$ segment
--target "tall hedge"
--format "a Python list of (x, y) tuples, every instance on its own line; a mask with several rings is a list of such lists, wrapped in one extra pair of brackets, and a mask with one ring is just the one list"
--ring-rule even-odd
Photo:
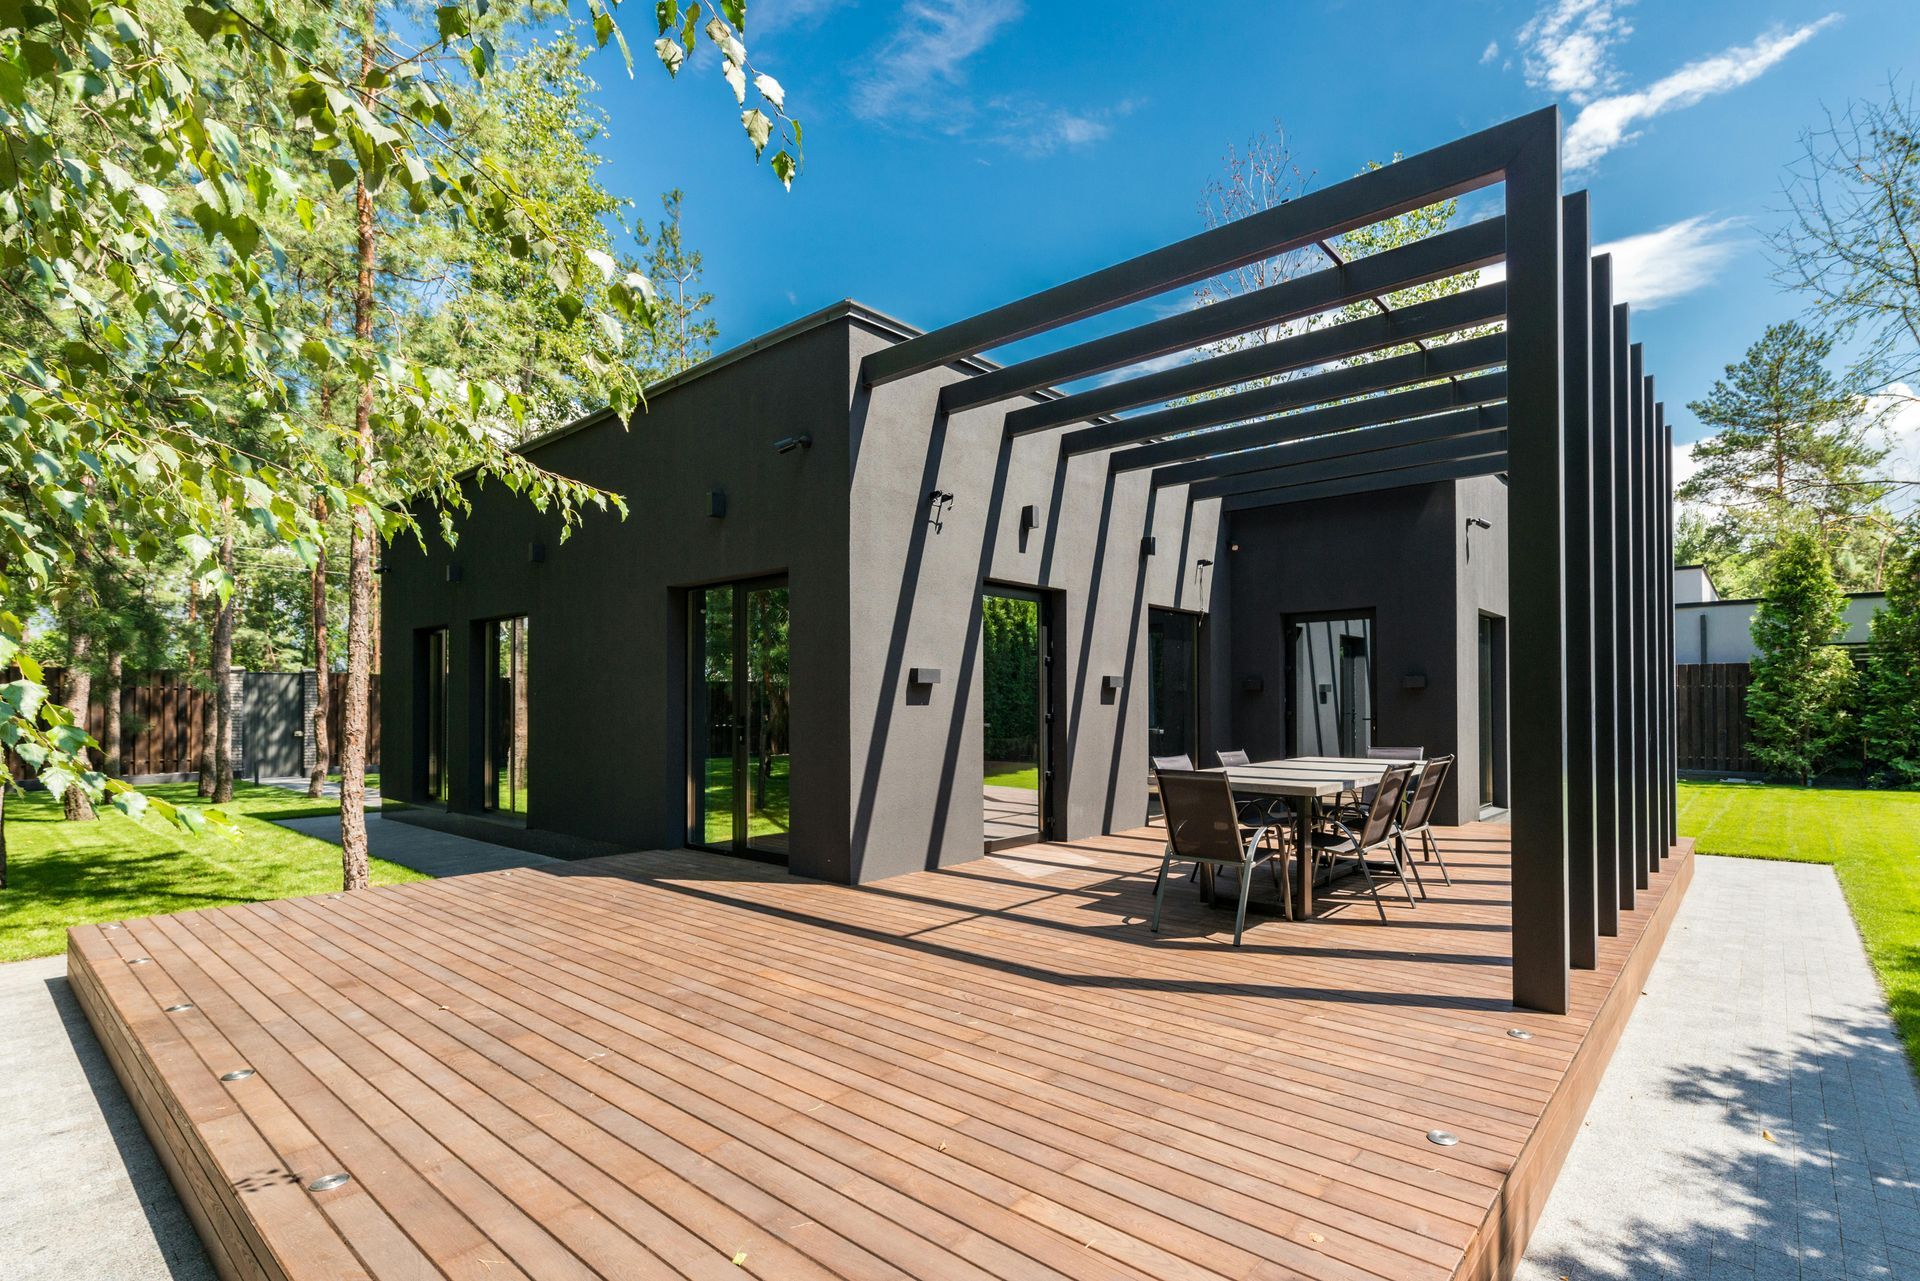
[(1868, 658), (1863, 684), (1861, 722), (1869, 760), (1879, 781), (1908, 786), (1920, 785), (1920, 515), (1906, 525), (1890, 556), (1886, 571), (1887, 602), (1873, 617)]
[(1844, 600), (1826, 553), (1810, 525), (1797, 522), (1783, 526), (1766, 572), (1764, 597), (1751, 628), (1756, 647), (1746, 705), (1752, 727), (1752, 753), (1770, 773), (1809, 781), (1834, 761), (1837, 751), (1850, 737), (1855, 668), (1846, 653), (1835, 644), (1844, 626)]

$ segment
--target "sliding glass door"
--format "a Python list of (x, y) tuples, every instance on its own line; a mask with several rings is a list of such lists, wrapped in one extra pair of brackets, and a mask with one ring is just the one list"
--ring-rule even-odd
[(448, 628), (434, 628), (418, 634), (416, 641), (416, 674), (415, 713), (416, 739), (420, 743), (415, 782), (421, 801), (443, 804), (448, 802), (447, 729), (449, 666)]
[(1373, 743), (1374, 708), (1372, 619), (1366, 616), (1295, 619), (1291, 628), (1289, 718), (1292, 729), (1292, 755), (1307, 756), (1364, 757)]
[(1148, 734), (1149, 758), (1184, 756), (1200, 764), (1198, 740), (1198, 616), (1186, 613), (1156, 608), (1148, 611), (1148, 669), (1149, 675)]
[(689, 753), (694, 807), (687, 840), (694, 846), (786, 858), (791, 827), (789, 784), (790, 736), (789, 591), (784, 581), (721, 584), (691, 592)]

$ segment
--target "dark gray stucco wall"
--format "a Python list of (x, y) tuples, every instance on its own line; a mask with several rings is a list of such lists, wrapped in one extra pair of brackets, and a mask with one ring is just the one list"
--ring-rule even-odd
[[(1200, 605), (1199, 587), (1187, 582), (1195, 555), (1210, 557), (1217, 503), (1198, 508), (1201, 536), (1186, 534), (1185, 491), (1163, 492), (1153, 507), (1160, 552), (1143, 558), (1142, 539), (1148, 529), (1149, 477), (1138, 471), (1110, 484), (1105, 454), (1060, 458), (1059, 431), (1037, 433), (1008, 444), (1002, 434), (1007, 405), (981, 407), (942, 421), (936, 412), (939, 387), (965, 374), (938, 369), (857, 395), (852, 402), (853, 465), (849, 533), (851, 695), (847, 736), (852, 759), (850, 853), (854, 878), (864, 880), (978, 857), (982, 847), (979, 594), (986, 583), (1043, 590), (1049, 596), (1055, 632), (1056, 677), (1054, 791), (1056, 835), (1071, 839), (1140, 823), (1146, 809), (1145, 609), (1149, 603)], [(850, 385), (856, 386), (859, 359), (889, 339), (857, 326), (851, 346)], [(937, 528), (929, 520), (928, 494), (935, 489), (955, 495)], [(911, 688), (906, 677), (915, 666), (940, 669), (941, 684)], [(1022, 512), (1034, 507), (1037, 527), (1022, 534)], [(1117, 691), (1105, 689), (1107, 675), (1121, 678)]]
[[(1286, 659), (1288, 619), (1302, 615), (1373, 616), (1375, 715), (1372, 740), (1381, 744), (1423, 746), (1429, 755), (1464, 751), (1462, 731), (1475, 716), (1474, 615), (1487, 595), (1462, 593), (1461, 524), (1453, 482), (1384, 491), (1360, 496), (1228, 513), (1224, 561), (1231, 611), (1211, 637), (1217, 703), (1213, 747), (1238, 746), (1257, 758), (1287, 755), (1288, 694)], [(1461, 815), (1458, 771), (1438, 815), (1446, 823)], [(1424, 688), (1407, 688), (1409, 676), (1425, 677)]]
[[(477, 644), (482, 621), (524, 613), (530, 618), (529, 825), (634, 846), (678, 846), (685, 841), (690, 789), (686, 757), (687, 588), (784, 572), (791, 588), (793, 869), (806, 875), (843, 876), (848, 803), (845, 709), (847, 698), (847, 328), (828, 322), (655, 395), (627, 432), (609, 421), (562, 435), (532, 452), (542, 466), (625, 495), (632, 511), (626, 521), (595, 512), (563, 547), (556, 522), (497, 484), (478, 488), (452, 550), (430, 532), (425, 554), (408, 541), (390, 550), (383, 588), (383, 725), (387, 794), (414, 801), (414, 650), (420, 628), (449, 627), (453, 692), (448, 738), (452, 809), (478, 810), (480, 784), (476, 732)], [(813, 434), (812, 449), (780, 455), (772, 442), (801, 431)], [(706, 516), (708, 492), (718, 487), (728, 494), (724, 519)], [(545, 544), (545, 563), (530, 562), (532, 542)], [(460, 582), (446, 582), (447, 565), (460, 566)]]

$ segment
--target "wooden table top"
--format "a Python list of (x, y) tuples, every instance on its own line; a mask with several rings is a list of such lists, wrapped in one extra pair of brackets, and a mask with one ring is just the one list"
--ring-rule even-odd
[(1370, 758), (1297, 757), (1252, 763), (1245, 766), (1215, 767), (1215, 772), (1225, 772), (1236, 792), (1287, 797), (1319, 797), (1376, 785), (1387, 769), (1406, 762)]

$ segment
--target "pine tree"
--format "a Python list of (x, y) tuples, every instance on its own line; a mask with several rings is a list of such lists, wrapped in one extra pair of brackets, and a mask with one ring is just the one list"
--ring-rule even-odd
[(1810, 522), (1801, 520), (1785, 527), (1768, 568), (1764, 598), (1757, 611), (1751, 628), (1757, 651), (1745, 705), (1752, 728), (1752, 753), (1769, 772), (1809, 782), (1828, 763), (1849, 732), (1855, 673), (1851, 659), (1833, 643), (1843, 626), (1844, 597), (1834, 579), (1831, 564)]
[(661, 195), (666, 216), (659, 224), (646, 261), (646, 274), (653, 283), (656, 297), (656, 318), (649, 342), (647, 375), (651, 378), (666, 378), (698, 363), (710, 354), (712, 342), (718, 337), (718, 323), (704, 313), (713, 301), (713, 293), (699, 289), (704, 264), (700, 251), (685, 249), (682, 226), (682, 192), (676, 188)]
[(1905, 525), (1888, 563), (1886, 575), (1887, 601), (1872, 620), (1868, 660), (1863, 684), (1861, 723), (1869, 760), (1882, 780), (1908, 786), (1920, 784), (1920, 516), (1915, 516)]

